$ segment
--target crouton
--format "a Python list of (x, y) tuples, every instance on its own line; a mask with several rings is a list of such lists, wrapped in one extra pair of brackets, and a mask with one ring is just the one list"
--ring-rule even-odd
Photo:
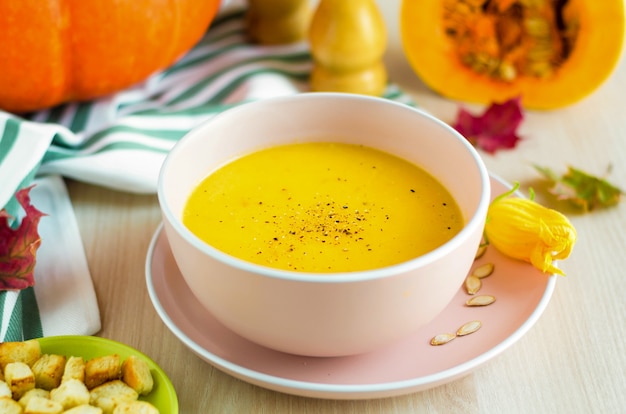
[(50, 391), (50, 399), (60, 403), (65, 410), (84, 404), (88, 404), (90, 399), (90, 394), (85, 384), (78, 380), (72, 379), (62, 383), (59, 387)]
[(18, 400), (26, 392), (31, 389), (35, 388), (35, 377), (30, 367), (25, 362), (11, 362), (6, 365), (4, 371), (5, 381), (11, 390), (13, 399)]
[(82, 382), (86, 381), (85, 380), (85, 362), (83, 358), (75, 356), (71, 356), (67, 358), (61, 382), (66, 381), (70, 379), (76, 379)]
[(64, 414), (103, 414), (103, 412), (101, 408), (92, 406), (90, 405), (81, 405), (76, 407), (75, 407), (65, 411)]
[(0, 413), (5, 414), (23, 414), (23, 410), (22, 406), (11, 398), (7, 397), (0, 397)]
[(35, 376), (35, 384), (37, 388), (41, 388), (49, 391), (56, 388), (60, 385), (66, 362), (66, 357), (61, 355), (47, 354), (43, 354), (38, 360), (33, 363), (32, 370)]
[(0, 380), (0, 398), (3, 397), (7, 397), (12, 398), (12, 392), (9, 386), (4, 380)]
[(153, 385), (153, 378), (148, 364), (144, 359), (131, 355), (122, 363), (122, 380), (139, 394), (142, 395), (147, 395), (152, 391)]
[(106, 382), (121, 378), (121, 359), (119, 355), (114, 354), (93, 358), (86, 362), (85, 367), (85, 384), (90, 390)]
[(138, 399), (138, 393), (122, 381), (120, 380), (112, 380), (96, 387), (90, 391), (90, 404), (102, 408), (104, 414), (112, 414), (116, 406), (123, 402), (131, 402)]
[(83, 357), (54, 354), (42, 354), (39, 342), (35, 340), (21, 342), (10, 342), (0, 343), (0, 414), (159, 414), (158, 408), (148, 402), (138, 400), (139, 396), (149, 394), (155, 386), (150, 366), (146, 360), (136, 356), (130, 356), (123, 360), (120, 356), (115, 354), (96, 357), (86, 361)]
[(7, 364), (13, 362), (22, 362), (30, 366), (41, 356), (41, 348), (39, 342), (33, 339), (21, 342), (8, 342), (0, 343), (0, 367), (3, 372)]
[(55, 401), (45, 398), (35, 396), (29, 400), (24, 410), (24, 414), (63, 414), (63, 409), (62, 405)]
[(38, 397), (49, 399), (50, 391), (39, 388), (35, 388), (26, 392), (18, 401), (24, 408), (27, 406), (28, 402), (31, 398)]
[(159, 414), (159, 410), (147, 401), (139, 401), (128, 402), (124, 402), (117, 405), (112, 414)]

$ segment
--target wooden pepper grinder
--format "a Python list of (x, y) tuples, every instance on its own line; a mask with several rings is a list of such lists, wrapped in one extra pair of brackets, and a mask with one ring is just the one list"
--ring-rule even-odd
[(375, 0), (320, 0), (317, 8), (314, 13), (309, 30), (309, 41), (314, 64), (310, 79), (311, 91), (329, 91), (355, 93), (380, 96), (385, 91), (387, 80), (387, 72), (382, 59), (386, 46), (386, 31), (383, 18), (375, 3)]
[(311, 11), (308, 0), (248, 0), (248, 8), (246, 14), (246, 22), (248, 34), (252, 42), (265, 45), (272, 45), (285, 44), (297, 42), (305, 39), (310, 21)]

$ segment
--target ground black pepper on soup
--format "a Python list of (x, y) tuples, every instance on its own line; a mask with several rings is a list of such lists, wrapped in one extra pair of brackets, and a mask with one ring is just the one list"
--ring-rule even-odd
[(445, 243), (460, 231), (464, 223), (459, 207), (447, 189), (424, 169), (393, 155), (367, 146), (326, 142), (282, 145), (262, 150), (235, 159), (208, 175), (190, 195), (183, 213), (183, 223), (203, 241), (232, 256), (265, 266), (294, 271), (320, 273), (368, 270), (396, 264), (418, 257)]

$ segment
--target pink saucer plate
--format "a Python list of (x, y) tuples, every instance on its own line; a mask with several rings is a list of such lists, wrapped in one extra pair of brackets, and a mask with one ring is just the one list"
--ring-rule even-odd
[[(371, 353), (344, 357), (326, 358), (306, 357), (278, 352), (253, 343), (237, 335), (223, 326), (197, 300), (182, 277), (172, 255), (165, 233), (160, 226), (152, 240), (146, 259), (146, 278), (148, 291), (156, 312), (173, 334), (202, 359), (217, 368), (239, 379), (268, 389), (300, 396), (331, 399), (369, 399), (396, 396), (424, 390), (461, 378), (513, 345), (535, 324), (547, 306), (555, 288), (556, 276), (546, 276), (529, 264), (507, 258), (491, 247), (474, 263), (474, 267), (490, 262), (496, 266), (493, 274), (484, 279), (480, 293), (496, 296), (496, 302), (486, 307), (467, 307), (464, 302), (470, 297), (462, 287), (445, 310), (431, 322), (411, 336), (397, 343)], [(478, 319), (482, 324), (481, 329), (470, 335), (459, 337), (444, 345), (430, 346), (430, 339), (438, 334), (456, 331), (462, 324)], [(492, 195), (498, 196), (512, 187), (492, 175)]]

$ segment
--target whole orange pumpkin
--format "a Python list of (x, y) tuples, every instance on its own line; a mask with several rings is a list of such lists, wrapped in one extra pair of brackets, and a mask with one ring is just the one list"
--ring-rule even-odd
[(198, 41), (209, 26), (219, 8), (220, 0), (93, 0), (83, 1), (61, 0), (21, 0), (17, 1), (0, 1), (0, 105), (0, 109), (13, 112), (25, 112), (47, 108), (64, 102), (94, 99), (126, 88), (145, 79), (151, 74), (170, 65)]

